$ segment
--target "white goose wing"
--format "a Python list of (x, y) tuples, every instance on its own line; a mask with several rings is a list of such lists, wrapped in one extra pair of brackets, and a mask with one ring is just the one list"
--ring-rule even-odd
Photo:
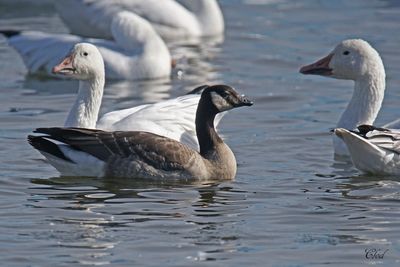
[(352, 161), (356, 168), (367, 173), (379, 174), (400, 175), (400, 131), (374, 127), (369, 125), (363, 125), (358, 127), (358, 131), (351, 131), (341, 128), (335, 129), (335, 134), (344, 141), (349, 151)]
[[(186, 95), (152, 104), (143, 105), (132, 108), (110, 112), (105, 114), (98, 120), (96, 128), (109, 131), (143, 131), (150, 132), (176, 140), (188, 145), (193, 148), (199, 150), (199, 146), (196, 133), (195, 120), (200, 94), (189, 94)], [(217, 127), (225, 112), (218, 114), (215, 119), (215, 125)]]
[(360, 133), (358, 134), (362, 136), (371, 143), (382, 149), (399, 154), (400, 154), (400, 130), (392, 129), (380, 128), (372, 126), (367, 125), (363, 125), (358, 127)]
[(180, 97), (152, 104), (143, 105), (128, 109), (110, 112), (101, 117), (97, 124), (97, 128), (109, 131), (143, 131), (150, 132), (182, 142), (194, 148), (198, 149), (198, 144), (195, 127), (195, 117), (200, 95), (185, 95)]

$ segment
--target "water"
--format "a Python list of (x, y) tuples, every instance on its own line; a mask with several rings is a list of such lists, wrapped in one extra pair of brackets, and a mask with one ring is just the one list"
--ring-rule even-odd
[[(391, 121), (399, 116), (400, 89), (399, 22), (400, 6), (397, 1), (347, 1), (223, 0), (221, 4), (226, 18), (227, 30), (224, 42), (216, 45), (171, 47), (184, 74), (180, 80), (177, 70), (171, 81), (141, 82), (107, 82), (102, 112), (178, 96), (202, 83), (228, 83), (255, 100), (255, 106), (235, 110), (224, 118), (220, 130), (236, 154), (238, 162), (238, 172), (236, 180), (211, 184), (170, 184), (120, 179), (62, 178), (26, 143), (26, 136), (34, 127), (61, 125), (76, 93), (76, 83), (25, 75), (26, 71), (17, 53), (0, 38), (0, 259), (4, 266), (280, 266), (400, 266), (400, 225), (399, 216), (400, 180), (396, 177), (362, 176), (356, 169), (333, 161), (330, 129), (334, 126), (351, 95), (352, 83), (319, 77), (302, 76), (297, 72), (300, 66), (314, 61), (329, 52), (341, 39), (356, 37), (367, 39), (382, 55), (387, 71), (387, 93), (377, 124)], [(0, 28), (32, 29), (56, 32), (67, 32), (48, 1), (0, 1)], [(366, 259), (367, 249), (376, 249), (385, 252), (383, 259)]]

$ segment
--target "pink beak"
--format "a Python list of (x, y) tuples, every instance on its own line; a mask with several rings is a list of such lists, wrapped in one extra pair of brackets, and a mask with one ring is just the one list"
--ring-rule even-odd
[(71, 54), (67, 56), (62, 60), (62, 62), (57, 65), (53, 67), (52, 72), (53, 73), (55, 74), (62, 73), (63, 70), (73, 70), (75, 69), (72, 64), (73, 60), (73, 55)]
[(333, 56), (333, 54), (332, 53), (327, 56), (321, 59), (316, 62), (309, 65), (306, 65), (302, 67), (301, 66), (300, 73), (305, 74), (312, 74), (317, 75), (328, 76), (333, 75), (332, 70), (329, 66), (329, 64)]

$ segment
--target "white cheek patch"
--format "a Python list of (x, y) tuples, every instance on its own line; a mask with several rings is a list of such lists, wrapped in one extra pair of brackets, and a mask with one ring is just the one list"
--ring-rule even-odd
[(211, 92), (211, 97), (212, 101), (216, 108), (220, 111), (225, 111), (231, 109), (232, 107), (225, 99), (218, 94), (214, 92)]

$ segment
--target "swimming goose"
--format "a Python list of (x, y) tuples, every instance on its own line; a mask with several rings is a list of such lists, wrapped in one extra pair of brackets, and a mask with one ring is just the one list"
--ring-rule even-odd
[(234, 154), (218, 135), (214, 127), (214, 119), (217, 113), (243, 106), (251, 106), (252, 102), (245, 97), (240, 95), (231, 87), (224, 85), (215, 85), (207, 88), (202, 92), (197, 111), (195, 120), (200, 152), (172, 139), (151, 133), (139, 131), (126, 131), (108, 132), (99, 130), (76, 128), (39, 128), (33, 131), (44, 135), (34, 136), (28, 136), (29, 143), (47, 158), (52, 165), (63, 175), (72, 176), (105, 176), (120, 177), (182, 179), (188, 180), (193, 179), (203, 180), (216, 179), (234, 179), (236, 172), (236, 162)]
[(380, 128), (369, 125), (360, 125), (356, 131), (351, 131), (341, 128), (337, 128), (334, 130), (335, 134), (345, 142), (350, 153), (352, 161), (355, 167), (363, 172), (382, 175), (400, 175), (400, 130), (391, 130), (384, 128)]
[[(55, 34), (32, 31), (25, 31), (21, 32), (7, 31), (0, 32), (8, 36), (8, 43), (18, 51), (22, 57), (30, 73), (34, 73), (43, 71), (48, 74), (51, 74), (52, 67), (67, 53), (74, 44), (81, 42), (87, 42), (95, 44), (101, 52), (105, 62), (105, 74), (107, 79), (125, 79), (129, 80), (148, 79), (165, 78), (170, 76), (171, 68), (171, 59), (169, 51), (164, 42), (155, 31), (149, 22), (130, 12), (125, 11), (114, 15), (112, 21), (109, 26), (114, 41), (98, 39), (84, 39), (77, 36), (66, 34)], [(70, 2), (68, 1), (56, 1), (59, 2)]]
[(95, 0), (70, 0), (66, 1), (55, 1), (57, 10), (64, 22), (71, 31), (71, 33), (83, 36), (110, 39), (115, 38), (110, 31), (110, 24), (115, 13), (121, 10), (125, 10), (133, 12), (151, 22), (156, 31), (164, 38), (169, 39), (219, 35), (224, 32), (224, 22), (222, 13), (216, 0), (180, 0), (179, 2), (172, 0)]
[[(352, 80), (355, 82), (353, 95), (347, 107), (341, 116), (339, 121), (335, 127), (354, 130), (358, 125), (367, 124), (373, 124), (380, 109), (384, 97), (385, 85), (385, 71), (383, 63), (377, 51), (369, 44), (365, 41), (360, 39), (350, 39), (341, 42), (336, 47), (329, 55), (314, 63), (301, 68), (300, 72), (304, 74), (311, 74), (324, 76), (339, 79)], [(345, 143), (339, 138), (334, 135), (334, 151), (336, 155), (349, 156)]]
[[(196, 149), (199, 147), (197, 140), (194, 123), (197, 106), (200, 99), (200, 94), (190, 94), (152, 104), (141, 105), (131, 108), (109, 112), (105, 114), (98, 120), (98, 116), (104, 89), (104, 63), (100, 52), (94, 45), (86, 43), (77, 43), (67, 57), (59, 64), (53, 68), (53, 73), (62, 75), (79, 80), (79, 88), (77, 97), (63, 126), (68, 127), (95, 128), (109, 131), (124, 130), (147, 131), (171, 138), (175, 140), (180, 141)], [(217, 115), (216, 123), (218, 124), (224, 113)], [(207, 86), (205, 86), (194, 89), (198, 91)]]

